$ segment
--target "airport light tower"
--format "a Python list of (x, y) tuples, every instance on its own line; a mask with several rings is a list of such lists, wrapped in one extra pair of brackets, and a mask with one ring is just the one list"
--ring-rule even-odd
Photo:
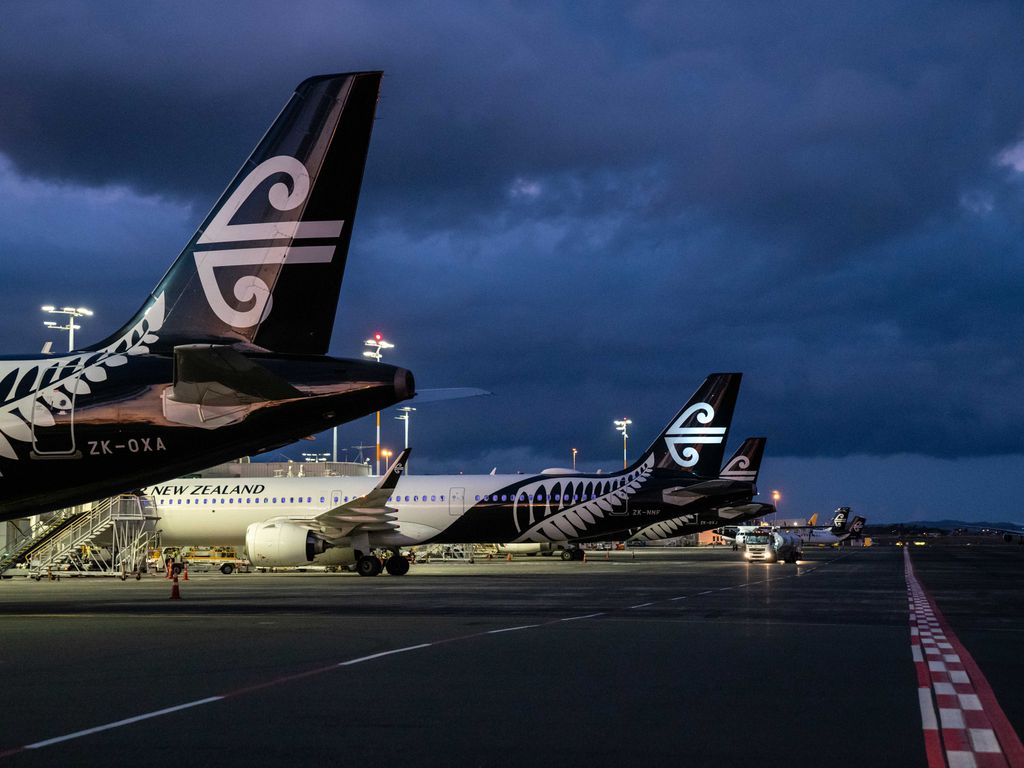
[[(394, 348), (394, 344), (385, 341), (381, 332), (376, 332), (373, 337), (364, 341), (364, 346), (369, 347), (369, 349), (363, 351), (363, 356), (373, 359), (379, 363), (382, 358), (382, 350)], [(381, 462), (380, 417), (380, 411), (376, 411), (376, 473), (379, 477), (381, 471), (380, 462)]]
[(57, 308), (50, 305), (46, 305), (41, 308), (46, 314), (64, 315), (68, 318), (66, 324), (62, 325), (54, 321), (44, 321), (45, 326), (53, 330), (67, 330), (69, 335), (68, 340), (68, 352), (74, 351), (74, 331), (83, 327), (74, 322), (79, 318), (93, 315), (92, 311), (83, 307), (76, 308), (72, 307)]
[[(415, 407), (404, 406), (397, 409), (403, 413), (395, 418), (404, 422), (404, 448), (408, 450), (409, 444), (409, 433), (411, 417), (411, 412), (416, 411)], [(406, 461), (405, 472), (408, 475), (408, 464)]]
[(774, 490), (771, 492), (771, 496), (775, 509), (775, 515), (774, 513), (775, 522), (777, 522), (778, 504), (781, 499), (781, 494), (778, 490)]
[(573, 471), (576, 471), (576, 465), (577, 455), (578, 449), (574, 447), (570, 450), (572, 450), (572, 467)]
[(633, 423), (629, 418), (619, 420), (615, 420), (614, 423), (616, 430), (622, 432), (623, 442), (623, 468), (626, 469), (628, 465), (627, 462), (627, 455), (628, 427)]

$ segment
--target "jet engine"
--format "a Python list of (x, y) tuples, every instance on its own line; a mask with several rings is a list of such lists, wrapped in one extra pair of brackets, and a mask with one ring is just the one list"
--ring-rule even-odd
[(256, 566), (281, 567), (304, 565), (313, 561), (314, 557), (326, 551), (331, 546), (324, 537), (317, 532), (305, 526), (284, 521), (276, 522), (251, 523), (246, 530), (246, 549), (251, 563)]

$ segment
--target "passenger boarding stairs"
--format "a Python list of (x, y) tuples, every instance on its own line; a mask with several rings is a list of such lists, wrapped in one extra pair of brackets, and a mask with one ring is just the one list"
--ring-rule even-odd
[[(103, 500), (94, 504), (90, 510), (78, 514), (57, 532), (26, 551), (25, 558), (30, 575), (38, 578), (43, 574), (58, 571), (91, 572), (109, 575), (121, 575), (140, 572), (145, 562), (148, 546), (153, 536), (151, 521), (155, 520), (151, 501), (145, 496), (126, 495)], [(96, 546), (101, 536), (105, 542), (103, 546)]]
[(0, 550), (0, 575), (13, 566), (24, 560), (29, 552), (41, 546), (71, 525), (86, 513), (80, 506), (60, 510), (8, 543), (6, 547)]

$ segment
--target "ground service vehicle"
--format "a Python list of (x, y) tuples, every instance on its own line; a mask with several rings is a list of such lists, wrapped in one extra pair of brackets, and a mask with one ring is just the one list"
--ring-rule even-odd
[(802, 554), (802, 541), (798, 535), (781, 530), (752, 531), (746, 535), (744, 558), (749, 561), (795, 563)]

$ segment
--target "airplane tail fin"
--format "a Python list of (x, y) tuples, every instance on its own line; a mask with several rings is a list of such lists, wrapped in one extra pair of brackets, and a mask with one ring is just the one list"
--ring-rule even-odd
[(808, 520), (807, 525), (811, 527), (815, 526), (817, 522), (818, 517), (818, 513), (816, 511)]
[(849, 524), (848, 532), (851, 539), (857, 539), (861, 538), (866, 521), (865, 517), (855, 516)]
[(831, 533), (838, 536), (846, 533), (846, 529), (850, 512), (850, 507), (837, 507), (832, 523)]
[(719, 474), (720, 478), (756, 483), (766, 443), (766, 437), (750, 437), (745, 440), (725, 465)]
[(716, 373), (708, 376), (682, 409), (641, 457), (638, 464), (648, 460), (653, 454), (654, 468), (712, 478), (719, 475), (725, 447), (742, 377), (742, 373)]
[(144, 341), (149, 351), (168, 351), (176, 345), (202, 343), (225, 344), (246, 343), (275, 352), (324, 355), (329, 345), (382, 77), (381, 71), (315, 76), (301, 83), (261, 141), (136, 316), (116, 334), (91, 349), (120, 344), (131, 350)]

